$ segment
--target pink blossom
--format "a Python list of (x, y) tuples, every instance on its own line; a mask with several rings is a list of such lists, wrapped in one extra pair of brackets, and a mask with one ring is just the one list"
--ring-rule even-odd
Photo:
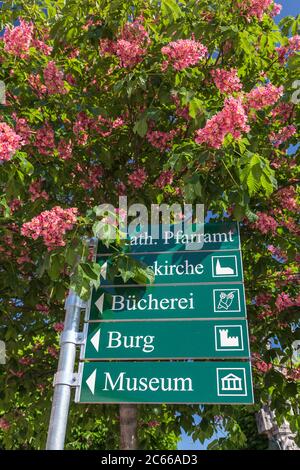
[(207, 48), (201, 43), (194, 40), (188, 39), (179, 39), (179, 40), (171, 42), (166, 46), (162, 47), (161, 52), (168, 57), (164, 64), (164, 68), (171, 64), (175, 70), (181, 70), (196, 64), (207, 55)]
[(211, 75), (217, 88), (223, 93), (233, 94), (233, 92), (239, 92), (242, 88), (242, 83), (241, 83), (237, 73), (237, 69), (231, 68), (230, 70), (220, 69), (212, 70)]
[(87, 132), (92, 122), (91, 118), (90, 118), (83, 112), (79, 112), (77, 116), (76, 120), (73, 126), (73, 131), (76, 136), (77, 136), (79, 145), (85, 145), (87, 142), (88, 138), (88, 134)]
[(163, 171), (153, 185), (161, 189), (163, 189), (165, 186), (170, 185), (172, 184), (174, 176), (173, 172), (170, 170), (166, 170), (168, 171)]
[(132, 42), (136, 41), (140, 43), (149, 44), (150, 42), (149, 35), (143, 24), (144, 19), (142, 16), (138, 16), (133, 22), (127, 22), (124, 26), (121, 32), (120, 36), (121, 38), (126, 40)]
[(37, 384), (37, 389), (42, 393), (43, 393), (46, 387), (46, 385), (41, 383)]
[(300, 236), (300, 229), (299, 225), (295, 220), (294, 218), (288, 217), (283, 223), (290, 232), (298, 236), (299, 234)]
[(137, 168), (134, 172), (129, 175), (128, 180), (129, 184), (133, 186), (133, 187), (137, 189), (143, 186), (148, 176), (144, 168)]
[(60, 71), (59, 70), (56, 66), (55, 62), (54, 61), (50, 61), (47, 65), (44, 70), (44, 81), (47, 88), (47, 91), (49, 95), (56, 94), (66, 94), (67, 92), (67, 88), (66, 90), (63, 78), (64, 80), (64, 73)]
[(126, 193), (126, 189), (127, 189), (125, 184), (123, 182), (119, 182), (117, 185), (117, 190), (119, 195), (125, 195)]
[(205, 143), (210, 147), (217, 148), (221, 147), (227, 134), (231, 134), (236, 139), (240, 138), (242, 132), (249, 132), (250, 128), (247, 124), (247, 117), (240, 98), (229, 97), (225, 100), (225, 104), (223, 109), (206, 122), (205, 127), (196, 131), (196, 135), (195, 142), (200, 145)]
[(39, 74), (33, 75), (35, 74), (30, 74), (28, 78), (28, 81), (31, 87), (35, 92), (40, 99), (42, 99), (47, 92), (47, 87), (42, 83), (41, 78)]
[(10, 426), (11, 426), (10, 424), (5, 418), (1, 417), (0, 420), (0, 428), (2, 431), (6, 431), (9, 430)]
[(37, 131), (35, 144), (38, 149), (39, 153), (42, 155), (51, 155), (55, 146), (54, 133), (54, 132), (51, 126), (48, 122), (45, 122), (44, 126)]
[(293, 125), (289, 125), (284, 127), (277, 133), (272, 132), (269, 136), (269, 138), (271, 142), (275, 147), (279, 147), (280, 145), (288, 140), (297, 132), (297, 128)]
[(53, 329), (57, 332), (62, 332), (64, 329), (64, 323), (62, 322), (58, 322), (53, 325)]
[(15, 117), (16, 123), (16, 131), (18, 135), (22, 138), (22, 142), (24, 146), (30, 144), (30, 139), (33, 132), (30, 128), (27, 122), (26, 118), (18, 118), (17, 116)]
[(181, 117), (187, 121), (191, 119), (190, 115), (189, 114), (189, 106), (186, 106), (182, 107), (178, 96), (176, 93), (172, 93), (172, 99), (176, 107), (176, 115), (179, 117)]
[(19, 362), (19, 364), (27, 366), (32, 364), (33, 362), (34, 364), (34, 359), (31, 357), (21, 357), (18, 362)]
[(75, 86), (76, 86), (76, 82), (77, 83), (75, 78), (71, 73), (67, 73), (65, 77), (65, 80), (70, 84), (68, 85)]
[(281, 13), (282, 8), (282, 5), (280, 4), (274, 3), (274, 4), (271, 11), (271, 17), (274, 17)]
[(160, 151), (164, 151), (168, 149), (171, 145), (174, 138), (177, 133), (177, 131), (173, 129), (172, 131), (166, 132), (154, 130), (148, 130), (146, 137), (149, 143), (154, 147), (160, 150)]
[(269, 306), (269, 303), (272, 298), (272, 295), (269, 293), (264, 292), (259, 294), (255, 297), (255, 304), (258, 306), (265, 306), (263, 307)]
[(299, 209), (299, 205), (296, 199), (297, 195), (295, 187), (291, 186), (289, 187), (283, 188), (278, 191), (276, 195), (276, 198), (282, 207), (285, 208), (290, 211), (298, 211)]
[(4, 43), (4, 50), (8, 53), (22, 59), (27, 57), (29, 49), (31, 45), (33, 30), (33, 24), (20, 19), (20, 25), (12, 28), (9, 25), (6, 29), (3, 37)]
[(56, 206), (49, 211), (45, 211), (35, 217), (29, 222), (23, 224), (21, 230), (21, 234), (34, 240), (40, 237), (42, 237), (45, 244), (48, 248), (48, 251), (60, 246), (65, 246), (65, 242), (63, 238), (67, 230), (72, 230), (72, 229), (77, 220), (77, 215), (78, 209), (74, 208), (64, 209), (58, 206)]
[(37, 304), (35, 307), (36, 310), (46, 315), (49, 314), (49, 310), (50, 310), (48, 306), (43, 304)]
[(28, 249), (22, 249), (20, 254), (21, 255), (17, 257), (16, 261), (18, 265), (21, 265), (25, 263), (33, 263), (33, 262), (28, 253)]
[(101, 183), (101, 178), (103, 175), (103, 169), (101, 165), (94, 165), (94, 166), (90, 168), (87, 175), (85, 175), (85, 178), (80, 180), (80, 184), (83, 188), (87, 190), (90, 189), (96, 189), (100, 187)]
[(268, 308), (264, 308), (266, 309), (259, 313), (258, 312), (257, 318), (259, 319), (263, 319), (274, 316), (274, 312), (272, 311), (270, 307), (266, 307)]
[(277, 48), (276, 49), (276, 50), (278, 54), (278, 59), (281, 64), (284, 64), (287, 59), (291, 56), (293, 56), (296, 52), (300, 50), (300, 35), (296, 35), (288, 39), (288, 45), (286, 46), (281, 46)]
[(269, 11), (270, 7), (273, 3), (273, 0), (241, 0), (243, 1), (239, 1), (238, 6), (239, 10), (249, 18), (254, 17), (261, 21), (263, 18), (263, 16), (268, 10), (271, 15), (271, 11)]
[(267, 363), (261, 359), (261, 357), (259, 353), (255, 352), (252, 353), (252, 358), (251, 360), (254, 367), (259, 371), (263, 373), (267, 373), (273, 367), (271, 363)]
[(73, 145), (71, 141), (72, 140), (61, 139), (59, 143), (57, 148), (58, 152), (60, 158), (64, 160), (68, 160), (72, 158)]
[(44, 198), (42, 199), (48, 200), (49, 198), (48, 193), (47, 195), (46, 191), (42, 191), (41, 186), (42, 188), (42, 183), (43, 183), (41, 179), (33, 181), (32, 182), (29, 187), (29, 193), (31, 194), (30, 199), (33, 203), (36, 199), (40, 198)]
[(271, 116), (275, 119), (282, 121), (280, 122), (285, 122), (289, 120), (293, 115), (294, 113), (293, 108), (293, 104), (291, 103), (281, 102), (271, 110)]
[(35, 47), (38, 51), (42, 52), (45, 56), (49, 56), (51, 53), (53, 49), (53, 47), (48, 45), (43, 41), (38, 39), (32, 39), (32, 47)]
[(279, 312), (280, 312), (294, 305), (294, 303), (292, 299), (290, 298), (289, 294), (284, 293), (280, 293), (282, 294), (279, 294), (275, 302), (276, 307)]
[(138, 64), (142, 59), (146, 51), (138, 44), (134, 42), (132, 43), (123, 39), (119, 39), (116, 43), (115, 48), (115, 53), (120, 59), (120, 63), (122, 67), (131, 68)]
[(273, 235), (276, 235), (276, 230), (278, 226), (278, 224), (275, 219), (271, 216), (265, 213), (258, 211), (256, 215), (258, 216), (258, 220), (256, 221), (252, 224), (251, 225), (254, 229), (258, 230), (263, 234), (268, 234), (269, 232)]
[(100, 40), (99, 47), (100, 55), (114, 55), (119, 57), (121, 67), (132, 68), (142, 61), (143, 58), (146, 53), (146, 47), (150, 41), (148, 33), (142, 24), (143, 18), (140, 17), (131, 22), (126, 23), (118, 36), (116, 41), (105, 39)]
[(248, 108), (259, 110), (272, 105), (282, 96), (283, 92), (283, 86), (276, 87), (270, 83), (266, 84), (268, 85), (263, 86), (259, 86), (253, 89), (247, 94), (245, 96), (245, 102)]
[(18, 210), (22, 206), (23, 202), (22, 200), (16, 198), (12, 200), (8, 203), (8, 204), (12, 213)]
[(50, 345), (47, 349), (47, 353), (51, 356), (56, 359), (58, 358), (58, 351), (55, 347), (51, 346)]
[(23, 377), (25, 374), (25, 372), (20, 370), (19, 371), (15, 371), (11, 369), (9, 370), (12, 375), (19, 378)]
[(148, 427), (152, 428), (155, 427), (159, 426), (160, 422), (159, 424), (159, 421), (155, 420), (152, 420), (147, 423)]
[(11, 159), (15, 153), (23, 144), (21, 136), (15, 133), (15, 131), (4, 122), (0, 122), (0, 161), (7, 161)]

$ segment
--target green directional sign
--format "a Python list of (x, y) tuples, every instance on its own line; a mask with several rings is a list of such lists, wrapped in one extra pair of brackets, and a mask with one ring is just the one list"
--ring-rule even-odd
[(241, 318), (246, 316), (246, 311), (243, 284), (220, 285), (201, 285), (179, 285), (175, 287), (171, 285), (165, 286), (103, 287), (94, 291), (92, 295), (90, 312), (88, 312), (87, 321), (141, 319), (150, 319), (179, 318), (183, 319), (192, 318), (214, 318), (218, 319), (229, 318)]
[(253, 403), (253, 395), (251, 379), (251, 367), (249, 362), (229, 362), (225, 361), (211, 362), (182, 362), (97, 362), (81, 363), (81, 384), (76, 394), (76, 401), (84, 403), (210, 403), (249, 404)]
[[(226, 251), (212, 252), (179, 252), (163, 253), (131, 254), (130, 257), (135, 261), (141, 264), (142, 267), (151, 269), (154, 275), (154, 280), (153, 284), (157, 285), (169, 283), (176, 284), (184, 283), (189, 284), (205, 282), (209, 282), (216, 283), (221, 282), (242, 281), (243, 277), (240, 251), (235, 250), (230, 252)], [(120, 285), (124, 284), (120, 275), (114, 275), (114, 258), (107, 256), (98, 257), (98, 262), (101, 266), (101, 285)], [(149, 278), (148, 283), (152, 282)]]
[[(191, 251), (208, 250), (212, 251), (225, 250), (236, 250), (240, 249), (240, 245), (239, 228), (237, 222), (232, 222), (214, 223), (208, 223), (201, 226), (200, 229), (194, 224), (186, 224), (183, 228), (183, 224), (178, 224), (168, 227), (164, 225), (149, 225), (146, 229), (134, 230), (129, 229), (125, 237), (128, 241), (126, 251), (134, 253), (177, 251)], [(104, 254), (113, 252), (99, 242), (98, 249), (98, 254)]]
[(81, 359), (88, 360), (117, 359), (141, 359), (145, 360), (158, 359), (216, 358), (249, 358), (249, 346), (246, 320), (216, 320), (212, 321), (202, 320), (164, 320), (162, 321), (138, 321), (89, 323), (85, 325), (86, 330), (86, 341), (81, 352)]

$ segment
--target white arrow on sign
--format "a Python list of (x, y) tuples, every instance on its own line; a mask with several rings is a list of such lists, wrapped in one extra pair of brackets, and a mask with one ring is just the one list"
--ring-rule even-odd
[(86, 383), (88, 386), (93, 395), (94, 395), (95, 388), (96, 376), (97, 371), (96, 368), (86, 381)]
[(100, 273), (103, 278), (106, 279), (107, 273), (107, 269), (108, 265), (106, 261), (102, 266), (101, 269)]
[(95, 304), (100, 312), (101, 314), (103, 311), (104, 295), (104, 292), (95, 303)]
[(100, 342), (100, 338), (101, 328), (99, 328), (99, 329), (93, 336), (90, 340), (92, 344), (98, 353)]

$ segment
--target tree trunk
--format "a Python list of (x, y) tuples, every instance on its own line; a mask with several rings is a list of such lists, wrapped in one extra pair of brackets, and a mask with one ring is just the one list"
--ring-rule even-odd
[(121, 404), (119, 408), (120, 418), (120, 450), (137, 450), (137, 405), (133, 404)]

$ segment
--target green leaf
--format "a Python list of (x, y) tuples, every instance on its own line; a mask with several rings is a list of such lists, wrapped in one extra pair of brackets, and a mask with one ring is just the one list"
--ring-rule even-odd
[(178, 4), (175, 0), (162, 0), (161, 3), (161, 9), (163, 16), (167, 16), (172, 18), (176, 20), (181, 17), (183, 13)]
[(95, 263), (80, 263), (80, 266), (83, 271), (85, 274), (89, 279), (99, 281), (101, 269), (101, 267), (99, 264)]
[(63, 269), (64, 263), (64, 257), (59, 253), (54, 253), (50, 255), (49, 266), (47, 269), (48, 274), (51, 280), (58, 280), (60, 277), (61, 270)]
[(144, 137), (146, 135), (148, 128), (147, 122), (145, 118), (142, 118), (136, 122), (133, 129), (134, 133), (138, 134), (140, 137)]
[(195, 97), (189, 102), (189, 114), (194, 120), (202, 107), (202, 101)]

